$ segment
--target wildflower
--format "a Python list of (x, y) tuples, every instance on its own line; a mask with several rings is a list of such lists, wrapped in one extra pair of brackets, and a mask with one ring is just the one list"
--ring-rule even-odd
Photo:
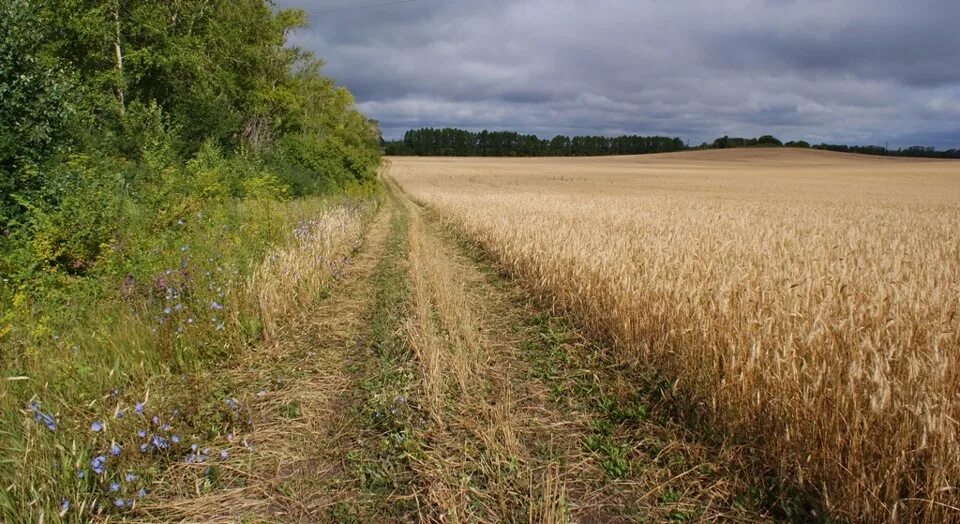
[(115, 498), (113, 502), (114, 506), (118, 508), (122, 508), (125, 504), (124, 500), (123, 499), (118, 497), (119, 498)]
[(198, 444), (194, 443), (192, 444), (191, 445), (191, 450), (195, 453), (197, 452), (198, 448)]
[(82, 479), (86, 477), (86, 471), (81, 469), (79, 470), (77, 470), (76, 475), (78, 479)]
[(151, 440), (151, 444), (157, 449), (165, 449), (169, 447), (167, 440), (161, 437), (154, 435)]
[(145, 488), (140, 488), (137, 492), (137, 494), (138, 498), (142, 498), (146, 496), (147, 492)]
[(230, 398), (225, 401), (226, 405), (231, 409), (235, 410), (239, 408), (239, 406), (238, 402), (234, 399)]
[(121, 446), (115, 443), (112, 443), (109, 453), (110, 455), (115, 457), (120, 455), (122, 450)]
[(131, 482), (135, 481), (137, 477), (133, 473), (127, 472), (124, 477), (125, 482)]
[(165, 423), (161, 426), (161, 430), (165, 432), (169, 432), (170, 428), (170, 425), (166, 423)]
[(143, 415), (144, 407), (143, 403), (136, 403), (135, 405), (135, 409), (134, 407), (135, 412), (139, 415)]
[(109, 491), (114, 493), (119, 492), (120, 488), (120, 484), (115, 481), (110, 483), (109, 487)]
[(159, 423), (159, 417), (156, 415), (154, 415), (151, 420), (152, 420), (153, 425), (158, 425)]
[(222, 305), (215, 300), (212, 300), (210, 304), (210, 308), (214, 310), (221, 310), (223, 309), (223, 305)]
[(139, 448), (141, 453), (146, 453), (148, 448), (147, 444), (145, 443), (141, 444), (140, 444)]
[(35, 402), (30, 402), (29, 407), (33, 413), (35, 420), (42, 423), (52, 432), (56, 432), (56, 425), (55, 420), (52, 415), (46, 414), (39, 409), (39, 405)]
[(65, 498), (61, 498), (60, 511), (61, 515), (66, 513), (69, 510), (70, 506), (70, 502), (69, 500)]
[(223, 330), (225, 326), (224, 327), (224, 323), (221, 322), (216, 324), (215, 329), (217, 331)]
[(145, 429), (139, 429), (137, 432), (138, 437), (143, 438), (145, 438), (147, 433)]
[(171, 437), (171, 442), (174, 444), (178, 444), (180, 443), (180, 439), (179, 435), (176, 435), (176, 434)]
[(233, 442), (234, 438), (234, 434), (231, 432), (226, 435), (228, 442)]
[(229, 455), (227, 450), (225, 449), (224, 449), (220, 451), (219, 456), (221, 460), (225, 460), (227, 459)]
[(90, 426), (90, 430), (93, 432), (99, 432), (103, 429), (103, 425), (102, 422), (98, 421), (94, 421)]
[(125, 415), (125, 410), (123, 409), (118, 409), (115, 415), (115, 418), (120, 419), (124, 417)]
[(106, 462), (106, 456), (100, 455), (91, 460), (90, 464), (92, 469), (96, 474), (101, 475), (103, 474), (105, 470), (104, 466)]
[(166, 307), (165, 307), (163, 311), (165, 315), (170, 315), (172, 311), (170, 307), (168, 306)]

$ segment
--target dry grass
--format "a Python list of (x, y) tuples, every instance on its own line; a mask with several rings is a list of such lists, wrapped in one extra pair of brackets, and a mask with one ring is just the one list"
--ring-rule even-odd
[[(137, 515), (146, 521), (216, 522), (261, 521), (317, 521), (339, 502), (352, 497), (351, 486), (340, 485), (341, 454), (339, 448), (352, 421), (344, 405), (356, 387), (348, 370), (354, 359), (354, 339), (364, 329), (363, 322), (371, 300), (369, 277), (383, 249), (386, 228), (382, 217), (368, 227), (375, 208), (373, 201), (359, 206), (343, 204), (300, 224), (295, 240), (269, 256), (252, 278), (247, 291), (253, 295), (268, 338), (237, 358), (231, 365), (198, 379), (239, 385), (235, 397), (249, 419), (246, 430), (206, 443), (213, 449), (228, 449), (229, 458), (209, 464), (171, 463), (155, 483), (155, 494), (138, 507)], [(336, 284), (335, 295), (328, 299), (324, 292)], [(365, 249), (354, 255), (367, 234)]]
[(709, 416), (716, 426), (761, 450), (759, 460), (787, 480), (817, 492), (833, 516), (855, 520), (936, 522), (960, 519), (960, 456), (957, 439), (960, 401), (960, 163), (877, 158), (808, 151), (738, 150), (598, 159), (393, 159), (392, 174), (410, 195), (455, 220), (485, 250), (599, 335), (613, 340), (626, 360), (636, 360), (670, 379), (686, 404)]

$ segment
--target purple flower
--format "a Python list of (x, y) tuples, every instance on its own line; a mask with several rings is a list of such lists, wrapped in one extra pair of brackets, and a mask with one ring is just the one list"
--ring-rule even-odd
[(114, 493), (119, 492), (120, 488), (120, 484), (119, 483), (114, 481), (110, 483), (109, 487), (109, 491)]
[(227, 450), (225, 449), (224, 449), (220, 451), (219, 456), (221, 460), (225, 460), (227, 459), (229, 455)]
[(91, 460), (90, 464), (93, 471), (99, 475), (101, 475), (105, 472), (104, 466), (107, 460), (105, 456), (99, 455)]
[(143, 415), (144, 407), (143, 403), (136, 403), (135, 405), (135, 409), (134, 407), (135, 412), (139, 415)]
[(140, 488), (137, 492), (137, 494), (138, 498), (142, 498), (146, 496), (147, 492), (145, 488)]
[(221, 310), (223, 309), (223, 305), (214, 300), (212, 300), (210, 304), (210, 308), (214, 310)]
[(170, 425), (165, 423), (164, 423), (161, 428), (161, 430), (165, 432), (169, 432), (170, 428)]
[(197, 452), (198, 448), (198, 444), (194, 443), (192, 444), (191, 445), (191, 450), (195, 453)]
[(225, 401), (226, 404), (230, 409), (235, 410), (239, 408), (239, 406), (238, 402), (234, 399), (231, 398), (226, 400)]
[(125, 482), (131, 482), (135, 481), (137, 477), (132, 473), (129, 472), (125, 474), (124, 478)]
[(159, 417), (156, 415), (154, 415), (151, 420), (152, 420), (153, 425), (158, 425), (159, 423)]
[(145, 429), (139, 429), (137, 432), (138, 437), (143, 438), (145, 438), (147, 433)]
[(31, 402), (28, 407), (33, 413), (35, 420), (42, 423), (52, 432), (56, 432), (56, 426), (55, 419), (50, 415), (43, 412), (39, 409), (39, 405), (35, 402)]
[(180, 439), (179, 435), (174, 434), (171, 438), (171, 442), (174, 444), (178, 444), (180, 443)]
[(93, 432), (99, 432), (103, 429), (103, 425), (102, 422), (98, 421), (94, 421), (90, 426), (90, 430)]
[(169, 445), (166, 439), (155, 435), (151, 440), (151, 444), (157, 449), (166, 449)]
[(148, 446), (146, 443), (142, 443), (139, 447), (141, 453), (146, 453), (148, 448)]
[(86, 472), (83, 470), (77, 470), (76, 474), (77, 478), (82, 479), (86, 477)]
[(115, 443), (112, 443), (109, 453), (110, 455), (115, 457), (120, 455), (122, 451), (122, 447)]
[(122, 508), (125, 504), (124, 500), (123, 499), (118, 497), (119, 498), (115, 498), (113, 502), (114, 506), (118, 508)]
[(69, 500), (65, 498), (61, 498), (60, 513), (63, 514), (67, 512), (69, 510), (70, 506), (70, 502)]

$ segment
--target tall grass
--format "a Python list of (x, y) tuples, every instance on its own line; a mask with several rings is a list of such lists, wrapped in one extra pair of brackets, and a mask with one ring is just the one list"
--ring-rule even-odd
[(721, 432), (756, 447), (759, 461), (788, 481), (817, 493), (832, 516), (851, 520), (940, 522), (960, 519), (960, 433), (960, 178), (950, 165), (931, 175), (930, 164), (864, 164), (832, 156), (776, 157), (777, 152), (764, 152), (766, 159), (745, 158), (723, 163), (705, 155), (661, 161), (651, 170), (615, 159), (609, 164), (485, 161), (474, 160), (453, 166), (429, 160), (394, 160), (393, 174), (410, 194), (449, 217), (496, 259), (601, 336), (615, 341), (625, 359), (657, 370), (683, 404), (708, 418)]
[[(150, 472), (190, 452), (188, 437), (203, 438), (219, 431), (220, 417), (238, 418), (231, 403), (221, 406), (226, 415), (212, 414), (207, 405), (228, 394), (227, 384), (206, 384), (196, 389), (184, 388), (193, 372), (206, 370), (243, 352), (272, 328), (277, 318), (329, 284), (361, 239), (366, 222), (375, 208), (373, 198), (321, 197), (285, 202), (268, 199), (209, 203), (202, 211), (174, 220), (172, 227), (155, 237), (136, 239), (136, 246), (120, 246), (97, 262), (97, 271), (81, 277), (58, 275), (55, 291), (7, 286), (0, 297), (0, 357), (5, 375), (0, 381), (0, 483), (0, 521), (83, 521), (96, 514), (126, 511), (137, 499), (136, 490), (121, 480), (127, 472), (136, 471), (136, 485), (148, 492)], [(136, 429), (145, 427), (168, 442), (138, 453)], [(173, 434), (159, 428), (168, 422), (184, 437), (181, 446), (168, 445)], [(107, 457), (105, 471), (99, 474), (91, 461), (98, 454)], [(114, 456), (106, 452), (115, 444), (123, 449)], [(109, 485), (115, 481), (124, 485), (118, 494)], [(138, 403), (145, 406), (143, 414), (134, 412)], [(128, 506), (113, 508), (115, 498)], [(94, 432), (93, 421), (104, 427)], [(175, 406), (164, 400), (177, 398)], [(149, 422), (154, 413), (161, 419)]]

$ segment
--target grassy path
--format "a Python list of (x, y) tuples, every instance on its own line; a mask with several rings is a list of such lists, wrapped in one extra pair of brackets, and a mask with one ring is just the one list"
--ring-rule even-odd
[(602, 346), (589, 345), (569, 324), (542, 311), (521, 286), (504, 277), (439, 217), (408, 199), (390, 180), (388, 196), (363, 245), (342, 274), (338, 285), (283, 325), (271, 344), (227, 374), (256, 391), (248, 401), (253, 430), (242, 436), (248, 452), (223, 464), (215, 482), (194, 465), (174, 466), (168, 476), (173, 486), (156, 504), (140, 508), (144, 520), (294, 522), (567, 522), (760, 521), (745, 486), (724, 470), (734, 459), (698, 445), (682, 428), (650, 414), (657, 409), (636, 373), (616, 364)]
[(762, 521), (767, 519), (747, 507), (753, 506), (747, 487), (724, 469), (735, 461), (735, 453), (713, 451), (701, 445), (680, 426), (650, 415), (656, 400), (644, 392), (648, 383), (629, 367), (619, 366), (603, 347), (589, 344), (566, 322), (541, 311), (523, 288), (502, 275), (439, 217), (408, 199), (394, 186), (410, 215), (411, 314), (405, 333), (417, 359), (425, 423), (420, 432), (422, 454), (412, 462), (420, 480), (417, 488), (426, 520), (450, 522), (500, 521), (559, 522)]

